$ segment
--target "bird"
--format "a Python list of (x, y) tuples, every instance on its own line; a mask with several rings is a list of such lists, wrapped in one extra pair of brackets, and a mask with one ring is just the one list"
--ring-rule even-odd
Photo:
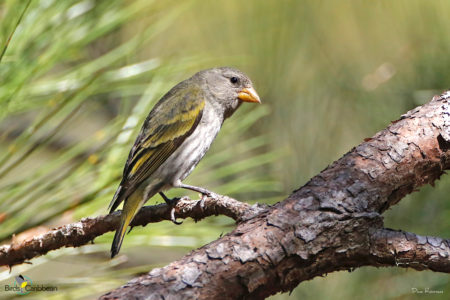
[[(163, 191), (173, 188), (181, 188), (199, 192), (204, 197), (217, 197), (216, 194), (204, 188), (185, 184), (182, 182), (193, 170), (208, 150), (221, 128), (224, 121), (228, 118), (240, 107), (243, 102), (261, 103), (260, 98), (255, 90), (249, 77), (239, 70), (231, 67), (219, 67), (199, 71), (191, 77), (177, 84), (156, 103), (145, 120), (141, 129), (131, 149), (124, 167), (122, 179), (109, 206), (110, 213), (114, 212), (123, 201), (124, 203), (120, 218), (120, 223), (113, 240), (111, 248), (111, 259), (119, 253), (126, 230), (136, 214), (147, 201), (158, 193), (168, 205), (173, 205), (173, 201), (165, 195)], [(172, 210), (172, 220), (175, 224), (174, 210)]]
[(28, 281), (22, 276), (24, 275), (20, 275), (15, 277), (16, 282), (19, 284), (19, 287), (22, 293), (26, 291), (24, 290), (27, 285), (28, 285)]

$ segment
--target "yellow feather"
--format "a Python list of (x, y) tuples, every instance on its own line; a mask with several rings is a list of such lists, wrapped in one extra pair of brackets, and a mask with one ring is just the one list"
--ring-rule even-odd
[(154, 151), (149, 150), (149, 152), (143, 155), (135, 164), (130, 172), (131, 175), (135, 174), (136, 172), (144, 162), (148, 160), (153, 154)]
[(149, 138), (142, 146), (146, 148), (154, 147), (160, 144), (167, 142), (183, 135), (191, 129), (195, 122), (199, 114), (203, 109), (206, 101), (202, 101), (195, 107), (190, 108), (188, 111), (181, 114), (175, 115), (173, 119), (168, 120), (168, 122), (164, 131), (154, 135)]
[(144, 203), (143, 193), (144, 189), (141, 188), (135, 191), (125, 202), (122, 212), (121, 217), (120, 226), (115, 235), (112, 246), (112, 256), (116, 255), (120, 249), (121, 245), (122, 245), (123, 239), (129, 225), (138, 211), (140, 210)]

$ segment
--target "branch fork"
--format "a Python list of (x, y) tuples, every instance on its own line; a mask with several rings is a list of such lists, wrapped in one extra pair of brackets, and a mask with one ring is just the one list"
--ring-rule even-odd
[[(435, 97), (428, 103), (410, 111), (381, 131), (354, 148), (284, 200), (271, 207), (262, 205), (249, 205), (225, 196), (194, 201), (182, 197), (174, 206), (174, 215), (179, 218), (192, 218), (198, 221), (208, 216), (223, 214), (237, 221), (235, 230), (162, 268), (155, 269), (102, 296), (101, 299), (159, 299), (163, 298), (190, 299), (218, 299), (263, 298), (276, 293), (291, 290), (301, 282), (333, 271), (354, 269), (363, 266), (391, 266), (450, 273), (450, 240), (383, 228), (382, 214), (406, 195), (415, 191), (425, 184), (432, 184), (450, 168), (450, 91)], [(117, 228), (119, 220), (119, 211), (109, 215), (84, 219), (79, 222), (61, 227), (20, 243), (0, 247), (0, 264), (12, 266), (61, 247), (80, 246), (91, 241), (97, 236)], [(143, 207), (130, 225), (137, 226), (171, 219), (171, 207), (165, 204)]]

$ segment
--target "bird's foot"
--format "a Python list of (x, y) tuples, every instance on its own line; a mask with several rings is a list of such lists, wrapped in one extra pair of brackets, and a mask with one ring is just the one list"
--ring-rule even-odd
[(203, 210), (204, 207), (206, 198), (209, 197), (209, 198), (218, 199), (219, 197), (218, 195), (204, 188), (185, 184), (179, 183), (178, 187), (194, 191), (199, 193), (202, 195), (201, 198), (200, 205)]
[(164, 193), (161, 192), (159, 193), (169, 207), (171, 207), (171, 213), (170, 211), (171, 220), (174, 224), (179, 225), (180, 225), (184, 222), (180, 222), (176, 220), (175, 213), (175, 207), (176, 203), (181, 199), (177, 197), (171, 199), (167, 197)]
[(177, 197), (171, 198), (173, 199), (167, 197), (163, 192), (159, 192), (160, 195), (166, 203), (167, 205), (171, 206), (175, 206), (176, 204), (176, 203), (181, 199)]
[(170, 215), (171, 215), (171, 221), (176, 225), (180, 225), (184, 222), (181, 221), (177, 221), (176, 219), (175, 212), (175, 207), (172, 207)]
[(207, 192), (209, 193), (202, 193), (201, 195), (200, 206), (203, 210), (205, 206), (205, 202), (207, 198), (218, 199), (218, 195), (210, 191)]

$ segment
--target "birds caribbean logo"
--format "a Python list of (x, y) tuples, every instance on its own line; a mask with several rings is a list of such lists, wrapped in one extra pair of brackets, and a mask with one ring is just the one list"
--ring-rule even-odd
[(19, 275), (15, 277), (15, 279), (14, 286), (19, 288), (21, 290), (17, 291), (17, 294), (21, 295), (25, 295), (29, 293), (30, 293), (31, 290), (27, 290), (26, 287), (32, 285), (32, 281), (29, 277), (21, 275)]
[(219, 131), (223, 122), (235, 112), (243, 102), (256, 103), (262, 103), (250, 79), (243, 73), (235, 68), (223, 67), (200, 71), (171, 89), (167, 94), (162, 97), (149, 114), (130, 152), (124, 168), (122, 180), (110, 204), (110, 214), (124, 201), (120, 223), (113, 240), (111, 251), (111, 257), (117, 255), (121, 247), (124, 236), (128, 226), (145, 202), (158, 193), (172, 209), (171, 216), (172, 221), (177, 224), (174, 214), (174, 205), (176, 201), (165, 196), (164, 191), (171, 188), (181, 188), (195, 191), (202, 194), (202, 204), (206, 197), (217, 198), (216, 194), (204, 188), (181, 183), (192, 171), (208, 150)]

